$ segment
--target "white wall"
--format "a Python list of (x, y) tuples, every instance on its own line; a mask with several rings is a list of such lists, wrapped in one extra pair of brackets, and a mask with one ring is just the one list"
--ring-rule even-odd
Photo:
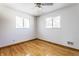
[[(23, 41), (25, 41), (35, 38), (35, 17), (21, 12), (14, 10), (11, 9), (3, 6), (0, 6), (0, 47), (6, 46), (12, 44)], [(22, 16), (30, 19), (30, 28), (28, 29), (21, 29), (23, 28), (19, 29), (16, 29), (16, 16)]]
[[(38, 21), (38, 38), (46, 40), (52, 42), (63, 45), (71, 47), (78, 49), (79, 49), (79, 3), (78, 5), (74, 5), (70, 7), (63, 8), (50, 13), (45, 15), (43, 15), (39, 17), (37, 23)], [(60, 16), (61, 18), (61, 28), (57, 29), (56, 28), (48, 29), (45, 28), (45, 19), (48, 17), (54, 17), (55, 16)], [(67, 41), (74, 42), (74, 45), (69, 45), (68, 46)]]
[[(35, 18), (35, 17), (21, 12), (14, 10), (11, 9), (6, 7), (0, 6), (0, 47), (1, 47), (12, 44), (22, 41), (26, 41), (37, 37), (41, 39), (47, 40), (48, 41), (53, 42), (64, 45), (75, 48), (79, 49), (79, 38), (78, 34), (79, 36), (79, 30), (78, 32), (79, 28), (79, 5), (75, 5), (67, 8), (65, 8), (58, 10), (57, 10), (48, 14), (40, 16), (39, 18)], [(54, 29), (56, 28), (50, 29), (46, 29), (45, 26), (45, 19), (48, 17), (53, 17), (55, 16), (61, 16), (61, 28), (59, 29)], [(21, 16), (28, 17), (30, 18), (30, 22), (31, 24), (29, 29), (16, 29), (16, 17), (17, 15)], [(74, 42), (74, 46), (73, 44), (72, 46), (67, 44), (67, 41)], [(37, 26), (37, 30), (36, 28)]]

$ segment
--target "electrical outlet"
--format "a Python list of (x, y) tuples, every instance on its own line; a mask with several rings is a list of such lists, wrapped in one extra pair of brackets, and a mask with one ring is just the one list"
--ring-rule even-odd
[(70, 45), (74, 45), (74, 43), (69, 41), (67, 41), (67, 44)]
[(14, 42), (15, 42), (15, 40), (11, 40)]

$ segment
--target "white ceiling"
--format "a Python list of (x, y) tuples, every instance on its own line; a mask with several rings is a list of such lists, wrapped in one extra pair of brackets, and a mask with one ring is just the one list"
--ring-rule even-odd
[(5, 3), (7, 4), (3, 4), (10, 8), (23, 12), (27, 13), (34, 16), (39, 16), (43, 14), (51, 12), (56, 10), (57, 9), (61, 8), (72, 5), (72, 3), (55, 3), (51, 6), (44, 6), (41, 8), (35, 7), (35, 4), (33, 3), (17, 3), (13, 4), (9, 3), (10, 4)]

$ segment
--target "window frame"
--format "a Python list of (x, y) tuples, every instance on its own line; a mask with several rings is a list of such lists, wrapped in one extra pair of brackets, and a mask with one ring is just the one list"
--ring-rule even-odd
[[(51, 17), (49, 17), (45, 19), (46, 24), (45, 22), (45, 28), (52, 28), (53, 23), (52, 20), (54, 18)], [(51, 22), (51, 25), (49, 25), (50, 23), (48, 20), (52, 21)]]
[[(61, 17), (60, 16), (57, 16), (53, 17), (53, 28), (61, 28)], [(58, 19), (57, 20), (57, 18), (58, 18)]]
[[(57, 16), (53, 17), (49, 17), (45, 19), (45, 23), (46, 21), (45, 25), (45, 28), (61, 28), (61, 17), (60, 16)], [(50, 25), (52, 26), (48, 25), (47, 26), (47, 22), (49, 23), (51, 23), (46, 20), (48, 19), (51, 19), (52, 24)], [(57, 19), (58, 18), (60, 19)], [(57, 22), (57, 20), (58, 20), (58, 21)]]
[[(18, 29), (18, 28), (30, 28), (30, 19), (29, 18), (21, 17), (21, 16), (16, 16), (16, 27)], [(21, 19), (21, 24), (18, 24), (18, 22), (17, 22), (17, 17), (18, 17), (23, 19)], [(24, 19), (28, 20), (28, 24), (27, 25), (29, 26), (25, 26), (25, 22)], [(22, 25), (22, 27), (18, 27), (18, 25)], [(27, 22), (27, 21), (26, 22)], [(29, 25), (28, 24), (29, 24)]]

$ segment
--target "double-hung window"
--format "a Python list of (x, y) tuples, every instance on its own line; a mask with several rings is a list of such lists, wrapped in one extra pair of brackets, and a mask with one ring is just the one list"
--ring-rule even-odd
[(49, 18), (47, 18), (46, 21), (46, 28), (52, 28), (52, 22), (53, 24), (52, 19), (51, 17)]
[(30, 26), (30, 22), (28, 21), (31, 21), (27, 18), (22, 17), (18, 16), (16, 16), (16, 28), (29, 28)]
[(30, 24), (29, 19), (25, 18), (23, 19), (24, 21), (24, 28), (29, 28), (30, 26)]
[(55, 16), (57, 17), (50, 17), (46, 19), (46, 28), (60, 28), (61, 27), (60, 24), (60, 16)]
[(53, 18), (53, 28), (60, 28), (61, 27), (60, 24), (60, 16), (57, 16)]

